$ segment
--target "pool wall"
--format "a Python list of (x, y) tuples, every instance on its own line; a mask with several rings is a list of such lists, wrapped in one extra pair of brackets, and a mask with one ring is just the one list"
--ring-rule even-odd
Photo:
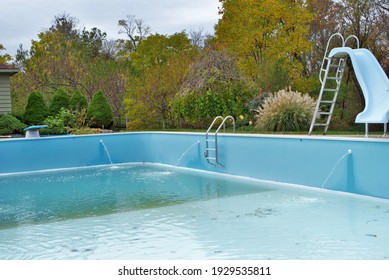
[[(227, 134), (219, 136), (219, 160), (225, 166), (212, 166), (204, 159), (205, 143), (205, 134), (191, 133), (167, 133), (149, 132), (147, 133), (130, 133), (58, 137), (47, 137), (36, 139), (10, 139), (0, 141), (0, 175), (11, 173), (110, 164), (109, 159), (104, 147), (108, 150), (113, 163), (144, 162), (160, 163), (254, 178), (335, 190), (389, 199), (389, 182), (388, 178), (389, 162), (389, 140), (384, 139), (337, 138), (304, 136), (280, 136), (236, 135)], [(348, 154), (349, 149), (352, 153)]]

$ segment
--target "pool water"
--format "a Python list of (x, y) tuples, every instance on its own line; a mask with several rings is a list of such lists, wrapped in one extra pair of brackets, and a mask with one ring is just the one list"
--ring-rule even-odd
[(125, 164), (115, 166), (111, 165), (89, 168), (0, 176), (0, 259), (387, 259), (389, 255), (389, 202), (385, 200), (337, 193), (329, 191), (260, 181), (153, 164)]
[(175, 170), (155, 165), (147, 165), (127, 164), (77, 169), (53, 171), (44, 173), (38, 172), (8, 176), (0, 176), (0, 229), (11, 227), (41, 223), (121, 212), (180, 204), (188, 201), (209, 199), (242, 194), (246, 194), (269, 190), (256, 186), (252, 183), (238, 183), (240, 181), (206, 175), (199, 176), (195, 173)]

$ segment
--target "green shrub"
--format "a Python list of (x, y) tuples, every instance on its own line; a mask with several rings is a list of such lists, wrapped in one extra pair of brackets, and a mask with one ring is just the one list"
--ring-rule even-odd
[(252, 98), (253, 93), (237, 84), (218, 92), (207, 91), (205, 94), (199, 95), (193, 92), (177, 96), (173, 101), (171, 105), (172, 113), (174, 117), (182, 122), (181, 126), (184, 125), (197, 128), (204, 128), (209, 126), (217, 115), (225, 116), (229, 115), (234, 116), (235, 120), (239, 119), (243, 116), (244, 121), (241, 120), (240, 125), (244, 125), (246, 121), (249, 121), (248, 115), (250, 114), (246, 102)]
[(75, 117), (73, 113), (69, 110), (64, 108), (61, 108), (59, 112), (56, 116), (50, 116), (45, 119), (44, 124), (48, 125), (48, 128), (43, 129), (41, 130), (41, 134), (49, 134), (54, 135), (67, 134), (71, 127), (75, 125)]
[(27, 126), (24, 124), (19, 120), (13, 116), (8, 114), (4, 114), (6, 115), (0, 115), (0, 135), (18, 134), (22, 133), (23, 129)]
[(112, 110), (107, 100), (103, 94), (102, 91), (97, 91), (93, 96), (88, 109), (87, 116), (90, 121), (90, 126), (93, 127), (108, 128), (112, 126), (113, 122), (113, 115)]
[(23, 115), (23, 122), (29, 125), (38, 125), (42, 124), (45, 119), (49, 114), (49, 111), (44, 101), (42, 94), (36, 91), (33, 91), (29, 96), (26, 107), (25, 112)]
[(299, 92), (295, 92), (290, 90), (281, 90), (271, 95), (264, 100), (262, 107), (258, 107), (257, 121), (256, 128), (261, 130), (272, 131), (300, 131), (308, 129), (310, 123), (312, 118), (315, 107), (315, 101), (307, 94), (304, 95)]
[(82, 93), (78, 91), (75, 91), (72, 95), (69, 102), (69, 109), (73, 111), (79, 111), (83, 109), (88, 107), (88, 103), (85, 95)]
[(192, 64), (178, 94), (171, 103), (171, 113), (173, 118), (179, 122), (179, 126), (186, 126), (198, 128), (204, 128), (208, 127), (216, 116), (220, 115), (225, 116), (230, 115), (239, 120), (236, 125), (246, 125), (249, 121), (249, 112), (247, 104), (254, 96), (255, 89), (253, 85), (241, 75), (235, 61), (228, 53), (215, 51), (206, 52), (196, 63)]
[(52, 116), (55, 116), (60, 112), (61, 108), (69, 109), (69, 98), (67, 94), (64, 90), (60, 88), (60, 89), (57, 90), (52, 97), (49, 109)]

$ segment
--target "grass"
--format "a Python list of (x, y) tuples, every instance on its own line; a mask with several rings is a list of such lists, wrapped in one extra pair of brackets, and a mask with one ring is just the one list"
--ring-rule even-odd
[[(236, 134), (263, 134), (286, 135), (308, 135), (308, 131), (281, 132), (265, 131), (258, 130), (253, 127), (241, 127), (236, 129)], [(364, 130), (351, 130), (347, 131), (329, 130), (327, 133), (328, 136), (362, 136), (366, 135)], [(205, 128), (200, 129), (188, 128), (167, 128), (165, 129), (159, 129), (141, 130), (144, 131), (149, 131), (172, 132), (185, 132), (192, 133), (190, 132), (201, 133), (205, 133), (207, 129)], [(383, 136), (383, 130), (380, 131), (373, 131), (369, 132), (369, 136)], [(321, 136), (323, 135), (322, 131), (314, 131), (312, 135), (317, 136)], [(233, 133), (232, 127), (228, 126), (226, 129), (226, 133)], [(216, 128), (211, 131), (215, 132)], [(224, 131), (222, 130), (219, 132), (221, 133)]]

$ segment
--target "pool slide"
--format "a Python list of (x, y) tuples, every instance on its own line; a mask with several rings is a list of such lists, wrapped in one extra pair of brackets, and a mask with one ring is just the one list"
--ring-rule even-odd
[(356, 76), (363, 93), (365, 100), (365, 109), (357, 115), (355, 123), (387, 123), (389, 119), (389, 80), (382, 68), (374, 56), (369, 50), (361, 48), (359, 49), (352, 49), (348, 47), (333, 48), (328, 57), (343, 57), (348, 55), (351, 59)]

